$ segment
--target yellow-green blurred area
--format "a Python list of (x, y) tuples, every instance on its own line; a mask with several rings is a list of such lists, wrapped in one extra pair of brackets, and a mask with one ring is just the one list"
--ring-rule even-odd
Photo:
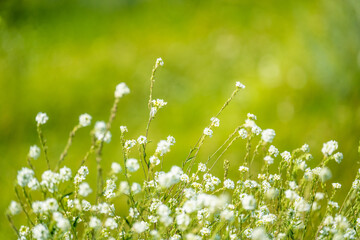
[[(166, 65), (157, 72), (154, 90), (154, 98), (162, 98), (169, 103), (157, 116), (149, 131), (149, 154), (154, 151), (158, 141), (172, 135), (178, 140), (164, 160), (164, 171), (174, 164), (181, 164), (209, 121), (218, 111), (234, 89), (236, 80), (246, 85), (220, 116), (221, 124), (200, 151), (198, 160), (205, 161), (237, 126), (243, 123), (248, 112), (255, 113), (261, 128), (274, 128), (277, 134), (274, 143), (281, 151), (294, 149), (307, 142), (315, 158), (309, 164), (312, 168), (322, 159), (321, 148), (323, 143), (333, 139), (339, 141), (339, 150), (345, 155), (341, 166), (331, 162), (333, 180), (344, 184), (337, 198), (342, 199), (357, 171), (359, 133), (360, 129), (360, 5), (359, 0), (329, 1), (323, 0), (283, 1), (190, 1), (88, 0), (69, 1), (51, 0), (9, 0), (0, 2), (0, 130), (1, 188), (0, 211), (4, 213), (11, 199), (15, 199), (13, 188), (18, 170), (26, 164), (26, 158), (30, 145), (39, 144), (36, 133), (35, 116), (39, 111), (46, 112), (50, 118), (44, 129), (51, 161), (54, 166), (67, 141), (68, 133), (77, 122), (79, 115), (86, 112), (93, 116), (93, 122), (108, 119), (115, 87), (120, 82), (126, 82), (132, 93), (121, 99), (118, 114), (112, 129), (112, 142), (104, 147), (103, 166), (106, 174), (112, 161), (122, 162), (119, 140), (119, 125), (127, 125), (129, 130), (128, 138), (135, 138), (144, 134), (148, 117), (147, 105), (151, 70), (157, 57), (162, 57)], [(91, 144), (89, 127), (79, 130), (64, 164), (73, 168), (77, 167)], [(235, 181), (245, 152), (245, 141), (238, 140), (219, 162), (214, 172), (221, 176), (223, 159), (231, 160), (230, 177)], [(0, 239), (16, 238), (3, 216), (0, 221)], [(89, 181), (95, 190), (95, 161), (92, 156), (88, 163), (92, 177)], [(43, 154), (34, 164), (39, 171), (46, 169)], [(13, 219), (19, 225), (23, 216), (18, 216)], [(257, 158), (256, 165), (261, 166), (263, 161)], [(139, 157), (135, 150), (132, 157)]]

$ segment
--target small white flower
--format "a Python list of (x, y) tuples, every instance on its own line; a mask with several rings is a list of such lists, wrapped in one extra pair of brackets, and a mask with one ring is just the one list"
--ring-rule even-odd
[(341, 188), (341, 184), (339, 183), (332, 183), (333, 188), (336, 189), (340, 189)]
[(79, 187), (79, 193), (81, 196), (86, 197), (91, 193), (92, 193), (92, 190), (87, 182), (84, 182), (80, 184)]
[(256, 202), (255, 198), (251, 195), (247, 195), (245, 196), (241, 199), (242, 205), (245, 210), (254, 210), (256, 207)]
[(285, 162), (289, 162), (290, 158), (291, 160), (291, 156), (290, 152), (286, 151), (285, 151), (281, 153), (281, 156)]
[(156, 59), (156, 68), (159, 66), (163, 66), (164, 64), (164, 62), (161, 57), (160, 57)]
[(130, 158), (126, 160), (126, 167), (129, 172), (136, 172), (139, 168), (140, 167), (137, 159), (131, 158)]
[(265, 162), (270, 165), (274, 163), (274, 159), (270, 156), (265, 156), (264, 159)]
[(240, 137), (243, 139), (246, 139), (248, 135), (247, 131), (245, 130), (247, 129), (240, 129), (238, 132)]
[(45, 240), (49, 238), (49, 231), (46, 225), (42, 224), (37, 224), (39, 225), (34, 226), (32, 230), (32, 236), (37, 240)]
[(236, 88), (243, 89), (245, 88), (245, 84), (244, 86), (241, 82), (237, 81), (236, 84)]
[(268, 143), (271, 143), (273, 140), (275, 136), (276, 135), (274, 130), (272, 129), (266, 129), (262, 131), (262, 140)]
[(139, 136), (137, 140), (137, 141), (139, 144), (143, 144), (147, 143), (147, 140), (145, 136)]
[(305, 153), (306, 153), (310, 151), (309, 145), (308, 144), (304, 144), (301, 148), (301, 150)]
[(12, 215), (16, 215), (20, 213), (22, 209), (20, 204), (19, 203), (15, 201), (11, 201), (9, 208), (10, 214)]
[(203, 172), (205, 172), (207, 168), (205, 164), (203, 163), (199, 163), (198, 167), (198, 171)]
[(120, 130), (123, 135), (125, 132), (128, 132), (128, 130), (126, 126), (120, 126)]
[(213, 131), (209, 128), (205, 128), (203, 132), (203, 134), (208, 136), (211, 137), (212, 137), (213, 133)]
[(151, 164), (155, 165), (156, 166), (160, 164), (160, 159), (159, 158), (155, 156), (151, 156), (149, 160)]
[(113, 162), (111, 166), (111, 169), (113, 173), (117, 174), (121, 172), (122, 168), (120, 164), (116, 162)]
[(29, 153), (29, 157), (34, 159), (35, 161), (40, 155), (40, 148), (36, 145), (34, 145), (30, 147)]
[(17, 178), (18, 184), (23, 187), (25, 187), (31, 180), (34, 176), (34, 171), (32, 169), (26, 168), (22, 168), (19, 172), (18, 170)]
[(340, 164), (343, 158), (343, 154), (340, 152), (338, 152), (333, 155), (335, 161), (339, 164)]
[(39, 112), (36, 116), (36, 118), (35, 119), (38, 125), (42, 125), (46, 123), (48, 120), (49, 119), (46, 113)]
[(324, 167), (320, 170), (319, 175), (319, 177), (322, 182), (328, 181), (332, 176), (330, 169), (326, 167)]
[(279, 153), (279, 151), (275, 146), (271, 145), (268, 150), (269, 154), (272, 156), (277, 157)]
[(130, 93), (130, 90), (125, 83), (121, 82), (123, 83), (119, 83), (116, 87), (115, 94), (114, 93), (115, 97), (116, 98), (121, 98), (122, 96)]
[(249, 168), (244, 166), (240, 166), (239, 169), (240, 172), (242, 173), (249, 172)]
[(101, 226), (101, 220), (95, 217), (91, 217), (89, 223), (89, 227), (95, 229), (99, 229)]
[(252, 240), (267, 240), (270, 238), (267, 235), (266, 231), (261, 227), (257, 227), (259, 228), (255, 228), (252, 232), (251, 237)]
[(79, 124), (83, 127), (89, 126), (91, 123), (92, 118), (89, 114), (85, 113), (79, 116)]
[(70, 180), (72, 176), (72, 172), (71, 169), (65, 166), (59, 170), (59, 174), (60, 180), (61, 181), (63, 182), (68, 181)]
[(138, 183), (133, 183), (131, 187), (131, 191), (133, 194), (137, 194), (141, 192), (141, 185)]
[(332, 155), (333, 152), (337, 150), (338, 147), (338, 143), (336, 141), (332, 140), (331, 141), (327, 141), (329, 142), (323, 144), (322, 152), (325, 156), (329, 156)]
[(116, 228), (117, 228), (118, 224), (116, 222), (113, 218), (107, 218), (104, 224), (104, 226), (112, 230)]
[(220, 120), (218, 118), (214, 117), (213, 116), (210, 120), (213, 126), (218, 127), (219, 127), (220, 123)]
[(171, 143), (170, 143), (166, 140), (160, 140), (158, 144), (157, 143), (156, 153), (159, 153), (161, 157), (162, 156), (167, 153), (171, 151), (170, 150)]
[(228, 189), (234, 189), (235, 185), (233, 181), (230, 179), (226, 179), (224, 182), (224, 187)]
[(119, 189), (120, 193), (126, 194), (130, 194), (130, 188), (128, 182), (124, 181), (122, 181), (121, 183), (120, 181)]
[(135, 222), (133, 225), (132, 229), (139, 234), (140, 234), (149, 229), (149, 227), (148, 223), (147, 223), (143, 221), (139, 222)]

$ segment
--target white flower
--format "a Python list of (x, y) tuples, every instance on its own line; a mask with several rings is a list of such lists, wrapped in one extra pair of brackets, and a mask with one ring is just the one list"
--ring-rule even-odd
[(256, 202), (255, 198), (251, 195), (247, 195), (245, 196), (241, 199), (242, 205), (245, 210), (254, 210), (256, 207)]
[(324, 167), (320, 170), (319, 175), (320, 179), (323, 183), (324, 182), (330, 179), (332, 176), (330, 169), (326, 167)]
[(290, 152), (286, 151), (285, 151), (281, 153), (281, 156), (285, 162), (289, 162), (290, 158), (291, 160), (291, 156)]
[(133, 183), (131, 187), (131, 192), (134, 194), (140, 193), (141, 191), (141, 185), (138, 183)]
[(46, 199), (43, 206), (44, 206), (44, 210), (47, 211), (53, 212), (58, 210), (59, 206), (56, 199), (52, 198), (47, 198), (49, 199)]
[(268, 164), (270, 165), (274, 163), (274, 159), (270, 156), (268, 156), (268, 155), (264, 157), (264, 161)]
[(205, 128), (203, 132), (203, 134), (208, 136), (211, 137), (212, 137), (213, 133), (213, 131), (209, 128)]
[(50, 170), (48, 170), (44, 172), (41, 177), (42, 178), (41, 185), (42, 186), (48, 190), (49, 192), (53, 193), (56, 191), (57, 191), (58, 184), (60, 183), (60, 174), (58, 173), (53, 172)]
[(31, 180), (34, 176), (34, 171), (32, 169), (26, 168), (22, 168), (22, 169), (18, 171), (17, 178), (18, 184), (23, 187), (25, 187)]
[(125, 83), (121, 82), (123, 83), (119, 83), (116, 87), (115, 94), (114, 93), (115, 97), (116, 98), (121, 98), (122, 96), (130, 93), (130, 90)]
[(77, 184), (78, 184), (84, 181), (86, 177), (89, 173), (89, 171), (87, 167), (85, 166), (81, 166), (76, 175), (74, 178), (74, 183)]
[(279, 151), (275, 146), (271, 145), (268, 150), (269, 154), (272, 156), (277, 157), (279, 153)]
[(252, 240), (267, 240), (270, 238), (267, 235), (266, 231), (261, 227), (257, 227), (259, 228), (255, 228), (252, 232), (251, 237)]
[(84, 182), (80, 184), (79, 187), (79, 193), (81, 196), (86, 197), (91, 193), (92, 193), (92, 190), (87, 182)]
[(228, 189), (234, 189), (235, 185), (233, 181), (230, 179), (226, 179), (224, 182), (224, 187)]
[(140, 167), (137, 159), (131, 158), (130, 158), (126, 160), (126, 167), (129, 172), (136, 172), (139, 168)]
[(27, 185), (31, 190), (38, 190), (40, 186), (40, 184), (36, 178), (32, 178)]
[(218, 127), (219, 127), (220, 123), (220, 120), (218, 118), (214, 117), (213, 116), (210, 120), (213, 126)]
[(95, 217), (91, 217), (89, 223), (89, 227), (95, 229), (99, 229), (101, 227), (101, 223), (100, 219), (99, 219)]
[(243, 89), (245, 88), (245, 84), (244, 86), (241, 82), (237, 81), (236, 84), (236, 88)]
[(189, 224), (191, 219), (190, 218), (187, 214), (183, 213), (176, 215), (176, 222), (181, 230), (185, 230)]
[(120, 130), (123, 135), (125, 132), (128, 132), (128, 130), (126, 126), (120, 126)]
[(72, 176), (72, 172), (71, 169), (65, 166), (59, 170), (59, 175), (60, 181), (65, 182), (65, 181), (69, 181), (70, 180)]
[(302, 198), (300, 197), (296, 199), (294, 203), (295, 211), (300, 212), (308, 212), (310, 209), (310, 204), (309, 204)]
[(332, 183), (333, 188), (336, 189), (340, 189), (341, 188), (341, 184), (339, 183)]
[(304, 144), (301, 148), (301, 150), (305, 153), (306, 153), (310, 151), (309, 145), (308, 144)]
[(120, 192), (124, 194), (130, 194), (130, 188), (128, 182), (124, 181), (122, 181), (121, 183), (120, 181), (119, 190)]
[(293, 201), (297, 199), (298, 198), (299, 198), (298, 194), (294, 191), (290, 190), (286, 190), (285, 193), (285, 197), (291, 201)]
[(11, 201), (9, 208), (10, 214), (12, 215), (16, 215), (20, 213), (22, 209), (21, 205), (17, 202), (15, 201)]
[(137, 141), (139, 144), (143, 144), (147, 143), (147, 138), (144, 136), (139, 136), (137, 140)]
[(116, 162), (113, 162), (111, 166), (111, 169), (113, 173), (117, 174), (121, 172), (122, 168), (120, 164)]
[(239, 169), (240, 172), (242, 173), (249, 172), (249, 168), (244, 166), (240, 166)]
[(89, 126), (91, 123), (92, 118), (89, 114), (85, 113), (79, 116), (79, 124), (83, 127)]
[(253, 126), (255, 127), (252, 127), (251, 131), (256, 135), (259, 135), (262, 131), (263, 130), (259, 127), (257, 126)]
[(104, 191), (104, 195), (106, 199), (109, 199), (115, 197), (115, 195), (114, 190), (116, 189), (116, 185), (114, 180), (113, 179), (110, 179), (106, 180), (106, 186)]
[(338, 152), (333, 155), (335, 161), (339, 164), (340, 164), (343, 158), (343, 154), (340, 152)]
[(171, 143), (170, 143), (166, 140), (160, 140), (158, 144), (157, 145), (156, 152), (160, 154), (160, 156), (162, 156), (170, 151), (170, 149)]
[(159, 158), (155, 156), (151, 156), (149, 160), (151, 164), (155, 165), (156, 166), (160, 164), (160, 159)]
[(34, 159), (35, 161), (40, 155), (40, 148), (36, 145), (34, 145), (30, 147), (29, 153), (29, 157)]
[(32, 236), (37, 240), (45, 240), (49, 238), (49, 231), (45, 224), (39, 224), (35, 226), (34, 226), (32, 230)]
[(107, 218), (104, 224), (105, 226), (106, 227), (112, 230), (116, 228), (117, 228), (118, 224), (116, 222), (113, 218)]
[(203, 163), (199, 163), (198, 167), (198, 171), (203, 172), (205, 172), (207, 168), (205, 164)]
[(323, 144), (322, 152), (325, 156), (329, 156), (332, 155), (333, 152), (337, 150), (338, 147), (338, 143), (336, 141), (332, 140), (331, 141), (327, 141), (329, 142)]
[(247, 129), (240, 129), (238, 132), (240, 137), (243, 139), (246, 139), (248, 135), (247, 131), (245, 130)]
[(160, 57), (156, 59), (156, 68), (159, 66), (163, 66), (164, 64), (164, 63), (161, 57)]
[(274, 130), (272, 129), (266, 129), (262, 131), (262, 140), (268, 143), (271, 143), (273, 140), (275, 136), (276, 135)]
[(95, 124), (94, 129), (94, 133), (97, 140), (107, 142), (105, 143), (109, 143), (111, 140), (112, 135), (111, 135), (110, 131), (107, 130), (106, 123), (103, 121), (97, 121)]
[(168, 136), (166, 141), (169, 143), (171, 144), (169, 145), (174, 145), (176, 142), (175, 138), (172, 136), (170, 135)]
[(135, 222), (133, 225), (132, 229), (139, 234), (140, 234), (149, 229), (149, 227), (148, 223), (147, 223), (143, 221), (139, 222)]
[(38, 125), (42, 125), (46, 123), (48, 120), (49, 119), (46, 113), (39, 112), (36, 116), (36, 118), (35, 119)]
[(211, 230), (209, 228), (205, 227), (204, 227), (200, 230), (200, 234), (203, 236), (209, 236), (211, 232)]
[(126, 140), (124, 146), (124, 148), (128, 150), (135, 146), (136, 144), (136, 140)]

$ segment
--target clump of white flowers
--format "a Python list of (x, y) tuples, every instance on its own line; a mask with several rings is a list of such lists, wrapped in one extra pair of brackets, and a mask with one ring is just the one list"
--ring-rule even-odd
[[(275, 239), (359, 239), (360, 233), (359, 203), (360, 175), (359, 171), (346, 198), (343, 203), (337, 202), (335, 196), (343, 185), (331, 182), (332, 174), (328, 164), (332, 160), (340, 164), (344, 154), (337, 152), (338, 142), (329, 140), (322, 148), (323, 158), (317, 162), (320, 164), (312, 169), (308, 163), (312, 158), (309, 145), (305, 144), (292, 151), (281, 151), (272, 144), (276, 132), (271, 129), (262, 130), (256, 123), (257, 118), (254, 114), (248, 113), (244, 124), (237, 126), (215, 153), (207, 156), (199, 153), (201, 148), (213, 134), (214, 127), (219, 127), (221, 113), (244, 85), (238, 81), (232, 95), (206, 127), (199, 133), (200, 137), (182, 163), (168, 168), (163, 166), (171, 149), (176, 142), (174, 136), (169, 136), (165, 139), (151, 139), (148, 133), (150, 122), (155, 119), (157, 112), (168, 103), (161, 99), (152, 99), (152, 90), (156, 69), (164, 64), (163, 59), (157, 58), (151, 77), (150, 99), (148, 103), (150, 117), (147, 126), (142, 135), (134, 135), (133, 139), (126, 136), (131, 133), (126, 126), (120, 126), (120, 146), (123, 154), (111, 156), (111, 161), (102, 158), (103, 142), (110, 143), (112, 122), (116, 115), (117, 103), (131, 91), (124, 82), (116, 85), (114, 105), (111, 109), (109, 122), (97, 121), (91, 134), (93, 140), (89, 150), (85, 151), (84, 157), (74, 170), (62, 165), (77, 130), (90, 125), (92, 117), (86, 113), (81, 115), (55, 168), (47, 155), (46, 142), (40, 127), (47, 122), (48, 116), (44, 113), (38, 113), (36, 117), (40, 146), (31, 146), (28, 155), (28, 166), (18, 171), (15, 186), (16, 201), (11, 201), (7, 210), (7, 217), (19, 240), (32, 239), (38, 240), (55, 239), (172, 239), (248, 239), (257, 240)], [(224, 155), (235, 141), (243, 142), (244, 160), (230, 154), (226, 160)], [(45, 158), (48, 167), (41, 174), (33, 164), (44, 164), (41, 160), (31, 161), (39, 158), (40, 154)], [(212, 173), (218, 161), (223, 161), (224, 174), (218, 177)], [(258, 171), (253, 166), (254, 161), (264, 166)], [(92, 164), (87, 164), (93, 160), (97, 168), (92, 170)], [(15, 224), (15, 220), (24, 223), (19, 227)]]

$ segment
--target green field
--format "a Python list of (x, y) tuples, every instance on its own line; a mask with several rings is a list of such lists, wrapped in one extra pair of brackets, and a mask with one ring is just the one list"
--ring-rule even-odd
[[(167, 169), (174, 164), (180, 164), (211, 118), (220, 108), (234, 89), (235, 81), (241, 81), (247, 88), (240, 92), (221, 117), (221, 124), (199, 154), (205, 160), (236, 126), (243, 123), (248, 112), (257, 114), (259, 127), (275, 129), (277, 135), (274, 142), (280, 151), (291, 150), (308, 142), (314, 156), (312, 168), (320, 160), (322, 143), (333, 139), (339, 141), (339, 150), (345, 155), (340, 167), (332, 163), (333, 179), (344, 185), (337, 197), (343, 199), (342, 193), (347, 192), (358, 168), (360, 127), (360, 3), (356, 0), (332, 1), (240, 1), (231, 0), (217, 1), (169, 1), (111, 0), (107, 1), (83, 0), (72, 1), (24, 0), (0, 1), (0, 157), (1, 163), (0, 188), (3, 192), (0, 202), (0, 211), (4, 214), (10, 201), (16, 197), (13, 191), (17, 170), (26, 165), (26, 156), (30, 145), (38, 144), (35, 117), (38, 112), (46, 112), (50, 119), (44, 128), (49, 147), (49, 155), (54, 167), (66, 143), (68, 134), (82, 113), (86, 112), (93, 116), (93, 121), (106, 120), (110, 111), (115, 86), (120, 82), (126, 82), (132, 93), (121, 99), (118, 114), (112, 129), (113, 141), (104, 147), (104, 167), (108, 169), (112, 161), (120, 161), (119, 125), (128, 125), (129, 137), (136, 138), (145, 132), (148, 113), (147, 107), (151, 70), (157, 57), (162, 57), (166, 65), (158, 71), (153, 97), (165, 99), (169, 104), (159, 113), (151, 128), (149, 137), (155, 142), (148, 147), (154, 149), (157, 141), (173, 134), (177, 141), (163, 166)], [(78, 166), (91, 142), (89, 128), (80, 130), (65, 162), (66, 166)], [(244, 142), (239, 141), (225, 157), (235, 169), (229, 174), (235, 177), (244, 153)], [(0, 239), (16, 239), (3, 214), (0, 220)], [(45, 169), (45, 161), (42, 155), (35, 164), (37, 169)], [(95, 173), (95, 160), (90, 158), (89, 171)], [(21, 217), (14, 217), (15, 222), (21, 222)], [(222, 172), (220, 161), (218, 171)]]

